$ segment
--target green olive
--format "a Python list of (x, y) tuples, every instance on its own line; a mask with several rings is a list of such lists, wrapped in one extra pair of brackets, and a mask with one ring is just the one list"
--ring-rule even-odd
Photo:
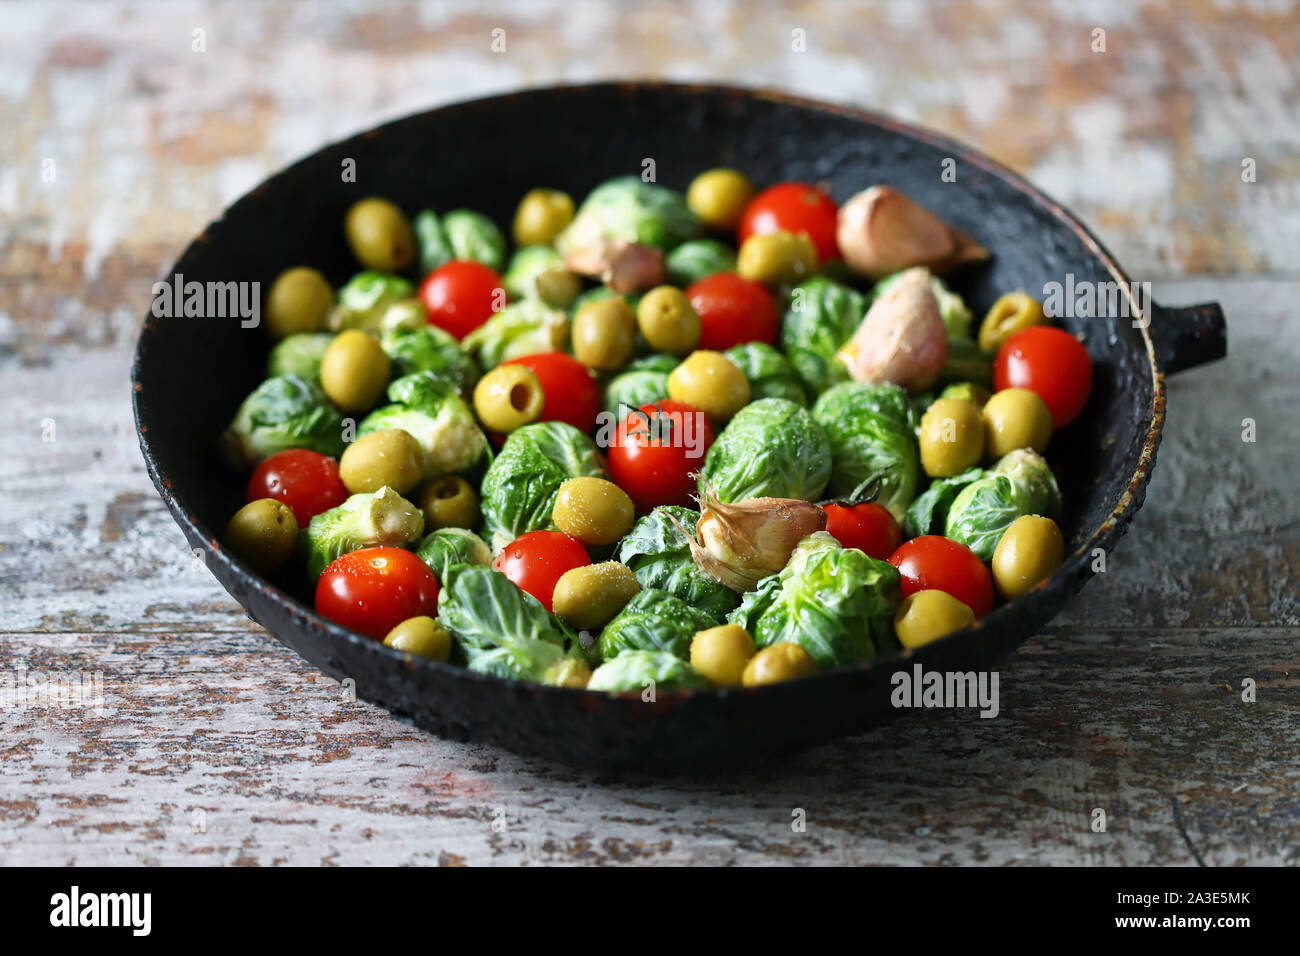
[(345, 218), (345, 234), (356, 259), (367, 268), (391, 273), (404, 270), (414, 262), (416, 251), (416, 241), (411, 225), (401, 210), (394, 204), (386, 199), (371, 197), (357, 202), (348, 211)]
[(261, 573), (271, 573), (284, 563), (294, 550), (299, 529), (292, 510), (282, 502), (273, 498), (264, 498), (250, 502), (237, 511), (228, 524), (224, 536), (224, 542), (239, 558)]
[(992, 575), (998, 591), (1004, 598), (1011, 599), (1026, 594), (1047, 578), (1062, 564), (1064, 557), (1064, 541), (1058, 526), (1049, 518), (1028, 514), (1013, 521), (996, 544), (991, 564)]
[(745, 669), (756, 653), (755, 643), (747, 631), (735, 624), (725, 624), (697, 632), (691, 641), (689, 657), (691, 665), (716, 686), (737, 687), (742, 685)]
[(636, 314), (623, 297), (615, 295), (587, 302), (579, 308), (573, 319), (571, 333), (573, 352), (578, 361), (590, 368), (605, 371), (614, 371), (626, 364), (634, 349), (637, 324)]
[(591, 670), (584, 660), (573, 657), (565, 657), (548, 669), (543, 678), (543, 683), (553, 686), (576, 688), (580, 689), (585, 688), (591, 677)]
[(266, 331), (277, 340), (296, 333), (321, 331), (324, 327), (326, 318), (333, 303), (333, 291), (324, 276), (317, 270), (305, 267), (296, 267), (284, 271), (275, 279), (268, 293), (266, 303)]
[(492, 431), (505, 434), (537, 420), (541, 413), (545, 402), (545, 393), (535, 373), (527, 367), (519, 364), (503, 364), (495, 367), (479, 380), (473, 392), (473, 402), (475, 411), (483, 425)]
[(513, 235), (515, 243), (520, 246), (535, 244), (549, 244), (573, 220), (575, 211), (574, 202), (569, 195), (559, 190), (539, 188), (528, 192), (519, 203), (513, 221)]
[(554, 268), (541, 273), (536, 280), (536, 291), (539, 298), (547, 304), (559, 309), (567, 309), (581, 292), (581, 279), (574, 273), (564, 268)]
[(807, 233), (792, 233), (787, 230), (752, 235), (740, 246), (736, 271), (744, 279), (770, 285), (799, 282), (815, 273), (817, 264), (817, 250)]
[(759, 650), (748, 662), (742, 674), (742, 684), (747, 687), (776, 683), (812, 675), (817, 672), (817, 665), (811, 656), (800, 645), (790, 642), (780, 642)]
[(979, 463), (984, 451), (984, 427), (979, 412), (972, 403), (959, 399), (939, 399), (930, 406), (922, 417), (919, 439), (921, 461), (926, 474), (932, 477), (952, 477)]
[(417, 486), (422, 478), (423, 452), (417, 440), (405, 430), (389, 428), (367, 433), (361, 436), (344, 450), (339, 463), (339, 476), (347, 490), (353, 494), (374, 492), (386, 486), (405, 496)]
[(639, 590), (640, 586), (631, 570), (619, 561), (608, 561), (602, 563), (573, 568), (563, 574), (555, 585), (551, 607), (558, 618), (576, 628), (594, 631), (602, 627), (615, 617)]
[(321, 385), (331, 401), (346, 413), (359, 413), (369, 410), (381, 396), (387, 386), (391, 367), (390, 360), (375, 337), (361, 330), (354, 329), (342, 332), (335, 337), (322, 357), (320, 372)]
[(383, 641), (383, 645), (399, 651), (434, 660), (447, 661), (450, 657), (452, 640), (450, 634), (440, 622), (429, 616), (418, 616), (404, 620), (388, 632)]
[(969, 382), (958, 382), (947, 385), (937, 397), (945, 399), (959, 399), (968, 401), (981, 411), (991, 396), (989, 390), (979, 385)]
[(1021, 388), (1007, 388), (993, 395), (985, 405), (982, 414), (985, 432), (985, 456), (993, 460), (1017, 449), (1030, 448), (1040, 453), (1045, 449), (1052, 436), (1051, 413), (1043, 399), (1033, 391)]
[(970, 607), (945, 591), (933, 589), (915, 591), (903, 601), (895, 615), (894, 623), (896, 636), (904, 648), (913, 648), (921, 646), (974, 623), (975, 615)]
[(734, 229), (738, 224), (746, 207), (754, 196), (755, 188), (749, 178), (735, 169), (719, 168), (706, 171), (696, 176), (689, 186), (687, 192), (687, 204), (706, 227), (719, 231)]
[(742, 371), (720, 352), (700, 350), (693, 353), (670, 373), (667, 384), (670, 398), (687, 403), (701, 410), (716, 423), (725, 422), (749, 402), (751, 395), (749, 382)]
[(427, 485), (422, 494), (421, 506), (425, 516), (425, 532), (447, 527), (473, 529), (478, 523), (480, 515), (478, 494), (466, 480), (458, 476), (449, 475), (434, 480)]
[(576, 477), (564, 481), (559, 488), (552, 513), (552, 520), (559, 530), (576, 538), (585, 545), (608, 545), (616, 542), (629, 532), (634, 521), (634, 505), (627, 493), (616, 484), (598, 477)]
[(996, 352), (1004, 342), (1016, 333), (1032, 326), (1044, 324), (1045, 318), (1042, 304), (1028, 295), (1022, 289), (1001, 296), (988, 311), (979, 329), (978, 341), (980, 348), (987, 352)]
[(636, 320), (642, 334), (648, 344), (656, 351), (681, 356), (689, 354), (698, 344), (701, 331), (701, 319), (682, 290), (672, 286), (660, 286), (649, 291), (639, 301), (636, 311)]

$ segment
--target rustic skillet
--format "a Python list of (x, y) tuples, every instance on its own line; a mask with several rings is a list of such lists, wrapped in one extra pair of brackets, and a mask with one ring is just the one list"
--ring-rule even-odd
[[(659, 182), (681, 189), (698, 170), (720, 165), (741, 166), (760, 184), (792, 179), (827, 183), (838, 201), (873, 183), (889, 183), (927, 205), (994, 252), (994, 260), (956, 282), (979, 315), (1000, 292), (1052, 282), (1128, 283), (1127, 277), (1100, 243), (1072, 215), (1004, 167), (947, 139), (871, 113), (755, 89), (627, 82), (534, 90), (453, 105), (390, 123), (319, 151), (277, 175), (234, 204), (192, 243), (172, 269), (189, 281), (270, 281), (289, 265), (315, 264), (338, 285), (356, 270), (340, 234), (343, 211), (362, 195), (384, 195), (409, 210), (471, 206), (505, 224), (518, 198), (535, 185), (558, 187), (579, 197), (608, 176), (639, 171), (652, 159)], [(822, 674), (804, 681), (743, 692), (660, 693), (656, 702), (487, 678), (452, 666), (408, 659), (319, 617), (295, 593), (254, 573), (218, 543), (219, 530), (242, 502), (243, 482), (218, 463), (215, 441), (239, 402), (262, 379), (266, 344), (258, 329), (242, 329), (238, 319), (150, 318), (145, 320), (132, 373), (136, 422), (149, 473), (176, 520), (225, 588), (273, 635), (330, 675), (355, 681), (356, 693), (444, 737), (495, 743), (521, 753), (586, 765), (667, 769), (741, 762), (863, 730), (889, 720), (892, 662)], [(932, 670), (988, 669), (1051, 618), (1090, 576), (1094, 549), (1112, 549), (1143, 502), (1164, 420), (1165, 375), (1225, 355), (1224, 317), (1217, 304), (1180, 308), (1152, 307), (1148, 329), (1126, 317), (1063, 319), (1083, 339), (1096, 364), (1094, 389), (1085, 413), (1049, 450), (1067, 504), (1065, 565), (1036, 591), (993, 612), (975, 626), (925, 648), (912, 659)], [(943, 182), (938, 172), (945, 158), (956, 160), (957, 182)], [(356, 183), (342, 181), (344, 161), (355, 160)]]

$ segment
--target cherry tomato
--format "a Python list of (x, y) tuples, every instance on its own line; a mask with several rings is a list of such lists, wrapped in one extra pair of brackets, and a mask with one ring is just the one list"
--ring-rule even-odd
[(783, 231), (808, 234), (817, 250), (820, 263), (839, 257), (836, 235), (837, 229), (837, 205), (822, 191), (803, 183), (789, 182), (770, 187), (757, 195), (745, 209), (738, 227), (738, 244), (742, 244), (751, 235)]
[(504, 548), (494, 561), (493, 567), (504, 574), (521, 589), (535, 597), (550, 611), (554, 589), (559, 579), (569, 570), (590, 564), (590, 559), (584, 547), (577, 539), (558, 531), (540, 530), (524, 533)]
[(436, 615), (439, 585), (429, 568), (411, 552), (395, 547), (371, 547), (347, 553), (334, 560), (321, 575), (315, 591), (315, 606), (317, 613), (375, 640), (382, 640), (393, 627), (410, 617)]
[(599, 389), (587, 368), (571, 356), (558, 352), (546, 352), (521, 357), (501, 363), (524, 365), (533, 371), (542, 387), (545, 399), (539, 420), (556, 420), (565, 422), (588, 434), (594, 427), (596, 417), (601, 408)]
[(959, 543), (938, 535), (927, 535), (914, 538), (901, 545), (888, 559), (901, 575), (901, 591), (904, 598), (919, 590), (935, 589), (945, 591), (970, 607), (978, 619), (993, 610), (993, 585), (989, 570), (970, 549)]
[(260, 463), (251, 477), (247, 487), (246, 497), (248, 502), (264, 498), (276, 498), (291, 509), (300, 528), (305, 528), (312, 517), (339, 505), (349, 496), (340, 478), (338, 464), (333, 458), (307, 449), (290, 449), (271, 455)]
[(697, 486), (691, 473), (701, 471), (706, 453), (716, 438), (716, 432), (703, 412), (689, 404), (674, 399), (641, 405), (637, 412), (631, 412), (620, 422), (608, 450), (609, 468), (612, 479), (631, 497), (638, 511), (645, 512), (658, 505), (692, 505), (691, 497)]
[(886, 508), (873, 501), (854, 505), (829, 504), (822, 507), (827, 516), (826, 530), (846, 548), (858, 548), (874, 559), (885, 560), (901, 545), (901, 532), (895, 519)]
[(701, 332), (698, 348), (719, 351), (744, 343), (754, 341), (775, 344), (778, 330), (778, 321), (772, 296), (761, 284), (743, 279), (732, 271), (709, 276), (694, 283), (685, 290), (685, 295), (701, 319)]
[(444, 329), (459, 339), (480, 326), (507, 302), (501, 278), (492, 269), (476, 261), (452, 260), (431, 271), (419, 286), (418, 295), (428, 310), (429, 322)]
[(1060, 429), (1074, 420), (1086, 404), (1092, 385), (1092, 363), (1086, 348), (1073, 336), (1061, 329), (1049, 326), (1033, 326), (1011, 336), (999, 349), (994, 365), (994, 390), (1016, 387), (1029, 389), (1041, 397), (1050, 411), (1054, 429)]

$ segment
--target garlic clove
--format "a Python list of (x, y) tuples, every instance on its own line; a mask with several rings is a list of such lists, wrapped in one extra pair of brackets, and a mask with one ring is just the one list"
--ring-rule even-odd
[(858, 194), (839, 208), (837, 228), (837, 242), (844, 259), (853, 270), (873, 279), (878, 279), (909, 267), (923, 265), (938, 273), (943, 273), (961, 264), (989, 259), (989, 253), (971, 238), (949, 226), (928, 210), (901, 193), (887, 186), (876, 185)]
[(931, 273), (922, 266), (905, 271), (871, 306), (858, 328), (836, 356), (848, 369), (853, 381), (877, 383), (893, 383), (914, 393), (923, 391), (934, 384), (942, 370), (947, 352), (947, 334), (933, 290)]

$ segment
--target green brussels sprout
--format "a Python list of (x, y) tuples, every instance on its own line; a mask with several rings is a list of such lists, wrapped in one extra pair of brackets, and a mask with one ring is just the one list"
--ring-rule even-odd
[(610, 693), (641, 692), (653, 688), (655, 692), (706, 688), (710, 686), (708, 681), (686, 661), (666, 652), (649, 650), (629, 650), (606, 662), (595, 670), (586, 686), (588, 690), (598, 690)]
[(493, 549), (498, 550), (526, 531), (553, 529), (552, 512), (561, 483), (572, 477), (605, 477), (600, 457), (593, 442), (586, 434), (563, 422), (547, 421), (527, 425), (511, 433), (484, 475), (481, 491), (481, 506), (486, 534)]
[(415, 553), (428, 567), (440, 583), (446, 579), (450, 568), (458, 564), (467, 564), (487, 567), (491, 565), (493, 556), (490, 548), (477, 534), (465, 528), (445, 527), (433, 531), (422, 540)]
[(413, 224), (420, 252), (421, 269), (426, 273), (453, 259), (476, 261), (500, 273), (505, 263), (506, 240), (500, 229), (486, 216), (468, 209), (451, 210), (440, 217), (432, 210), (426, 209), (417, 215)]
[(683, 288), (709, 276), (722, 272), (735, 271), (737, 260), (737, 253), (725, 244), (713, 239), (704, 238), (689, 240), (676, 247), (667, 255), (665, 263), (670, 283)]
[(913, 423), (913, 411), (905, 392), (895, 385), (848, 382), (833, 387), (822, 395), (813, 406), (812, 415), (828, 434), (834, 465), (829, 494), (846, 497), (870, 478), (880, 476), (881, 486), (876, 500), (901, 522), (915, 494), (920, 471), (919, 450)]
[(816, 532), (800, 541), (783, 570), (760, 581), (757, 589), (744, 595), (740, 605), (727, 620), (744, 628), (760, 648), (783, 642), (796, 643), (805, 649), (821, 669), (847, 666), (874, 659), (898, 647), (893, 634), (893, 615), (901, 600), (899, 573), (890, 563), (874, 559), (855, 548), (844, 548), (827, 532)]
[(633, 360), (622, 372), (609, 380), (605, 388), (604, 408), (621, 419), (633, 409), (649, 403), (668, 399), (667, 384), (668, 376), (682, 360), (670, 355), (656, 354)]
[(399, 377), (419, 372), (429, 372), (448, 382), (463, 392), (470, 391), (479, 376), (479, 371), (473, 358), (463, 351), (454, 336), (442, 329), (426, 323), (413, 330), (396, 330), (385, 333), (381, 339), (381, 346), (392, 362), (395, 376)]
[(695, 632), (717, 626), (717, 619), (673, 595), (657, 589), (641, 589), (601, 632), (598, 643), (600, 660), (610, 660), (627, 650), (652, 650), (663, 651), (687, 659)]
[(952, 502), (947, 514), (944, 533), (948, 537), (968, 547), (985, 562), (990, 561), (998, 542), (1011, 523), (1021, 516), (1035, 514), (1053, 518), (1059, 515), (1061, 504), (1059, 489), (1050, 468), (1038, 454), (1030, 449), (1020, 449), (1002, 457), (992, 470), (963, 488)]
[(668, 251), (700, 233), (701, 223), (687, 205), (683, 194), (659, 185), (643, 182), (638, 176), (627, 176), (609, 180), (592, 190), (579, 208), (574, 219), (556, 239), (556, 248), (563, 256), (611, 240), (621, 240), (643, 244)]
[(718, 500), (730, 503), (763, 496), (816, 500), (825, 488), (832, 471), (831, 446), (826, 433), (805, 408), (786, 399), (768, 398), (746, 404), (729, 422), (706, 455), (700, 487), (709, 482)]
[(368, 270), (357, 274), (338, 291), (338, 303), (330, 317), (330, 329), (335, 332), (354, 328), (378, 334), (382, 331), (384, 317), (391, 306), (414, 295), (415, 289), (411, 282), (401, 277), (372, 270)]
[(512, 303), (493, 315), (482, 325), (465, 336), (461, 344), (463, 349), (477, 359), (481, 369), (490, 369), (504, 361), (535, 353), (563, 350), (568, 336), (568, 316), (561, 310), (556, 310), (537, 300), (525, 300)]
[(766, 398), (783, 398), (807, 406), (808, 399), (800, 378), (784, 355), (768, 344), (760, 342), (749, 342), (727, 349), (723, 354), (735, 364), (744, 373), (750, 384), (751, 400)]
[(537, 299), (556, 308), (567, 308), (572, 302), (580, 284), (579, 278), (568, 270), (562, 257), (551, 245), (530, 245), (518, 249), (513, 256), (506, 271), (502, 277), (503, 285), (512, 300)]
[(418, 540), (424, 528), (423, 512), (386, 485), (377, 492), (354, 494), (337, 507), (316, 515), (299, 535), (299, 547), (307, 555), (307, 569), (313, 579), (317, 578), (333, 560), (346, 553), (373, 546), (407, 546)]
[(222, 454), (229, 465), (239, 471), (251, 471), (266, 457), (287, 449), (304, 448), (335, 457), (340, 456), (344, 448), (342, 416), (328, 400), (319, 385), (295, 375), (283, 375), (265, 379), (243, 402), (221, 439)]
[[(931, 286), (949, 341), (971, 339), (970, 328), (974, 316), (960, 295), (950, 290), (944, 281), (936, 275), (931, 277)], [(903, 270), (881, 279), (872, 290), (869, 300), (873, 301), (888, 290), (906, 270)]]
[(267, 377), (293, 376), (318, 384), (322, 358), (335, 336), (330, 332), (305, 332), (292, 334), (278, 342), (270, 351), (267, 362)]
[(933, 480), (925, 492), (918, 496), (907, 508), (903, 529), (906, 538), (932, 534), (942, 534), (950, 507), (960, 491), (973, 482), (984, 477), (986, 473), (983, 469), (975, 467), (952, 477)]
[(863, 294), (848, 286), (818, 275), (797, 285), (791, 291), (789, 304), (782, 319), (780, 341), (781, 349), (811, 395), (818, 395), (835, 383), (848, 380), (847, 368), (835, 358), (836, 352), (848, 341), (863, 319), (866, 309), (866, 300)]
[(620, 543), (618, 559), (630, 568), (643, 589), (656, 589), (669, 593), (719, 621), (739, 603), (739, 595), (699, 567), (693, 558), (686, 538), (669, 518), (675, 518), (683, 528), (693, 529), (699, 518), (699, 513), (682, 506), (658, 506), (639, 519)]
[(423, 479), (427, 480), (445, 475), (464, 472), (475, 466), (487, 451), (487, 440), (455, 386), (427, 370), (402, 377), (389, 384), (387, 395), (392, 404), (375, 409), (358, 425), (357, 436), (384, 429), (402, 429), (416, 439), (423, 452)]

